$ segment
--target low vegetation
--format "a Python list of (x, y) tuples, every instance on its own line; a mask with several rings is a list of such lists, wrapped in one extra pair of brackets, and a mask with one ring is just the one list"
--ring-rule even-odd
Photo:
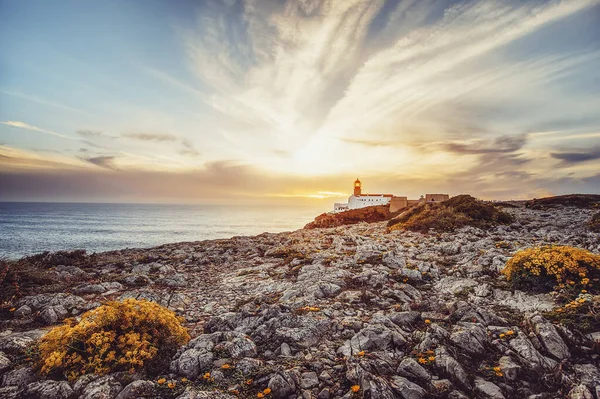
[(78, 323), (68, 319), (64, 324), (53, 329), (40, 340), (38, 365), (41, 374), (55, 376), (62, 375), (71, 380), (77, 379), (80, 375), (93, 373), (101, 375), (118, 371), (143, 371), (152, 372), (168, 366), (169, 361), (179, 347), (190, 339), (188, 332), (181, 324), (181, 320), (171, 311), (153, 302), (129, 298), (121, 302), (109, 302), (84, 314)]
[(598, 330), (600, 326), (600, 293), (598, 286), (600, 279), (600, 256), (582, 249), (568, 246), (545, 246), (524, 249), (518, 252), (509, 260), (502, 271), (514, 288), (524, 289), (530, 291), (553, 291), (559, 306), (543, 315), (548, 319), (585, 333)]
[(548, 197), (526, 201), (525, 206), (532, 209), (540, 209), (551, 208), (559, 206), (565, 206), (581, 208), (595, 208), (600, 207), (600, 195), (590, 194), (571, 194), (569, 195), (565, 195)]
[(544, 246), (524, 249), (516, 253), (507, 263), (502, 272), (515, 288), (538, 289), (543, 289), (547, 290), (567, 288), (578, 289), (595, 289), (595, 284), (600, 277), (600, 256), (585, 250), (568, 246)]
[(600, 212), (598, 212), (592, 217), (588, 223), (589, 228), (591, 231), (600, 233)]
[(388, 226), (391, 230), (402, 229), (422, 232), (426, 232), (432, 229), (444, 232), (450, 232), (465, 226), (472, 226), (480, 228), (488, 228), (495, 225), (502, 224), (508, 224), (513, 221), (513, 217), (509, 214), (501, 210), (492, 204), (480, 201), (469, 195), (460, 195), (443, 202), (435, 203), (428, 203), (411, 208), (388, 222)]

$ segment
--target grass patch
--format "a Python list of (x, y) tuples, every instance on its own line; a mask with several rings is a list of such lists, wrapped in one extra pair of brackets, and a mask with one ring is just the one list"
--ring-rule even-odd
[(403, 213), (398, 217), (389, 221), (387, 226), (392, 230), (396, 230), (401, 229), (422, 232), (427, 232), (431, 229), (444, 232), (451, 232), (465, 226), (471, 226), (481, 228), (488, 228), (500, 224), (508, 224), (513, 222), (514, 218), (509, 214), (504, 212), (492, 204), (480, 201), (469, 195), (460, 195), (443, 202), (435, 203), (429, 203), (414, 207)]
[(588, 226), (591, 231), (600, 233), (600, 212), (599, 212), (592, 216), (592, 217), (588, 223)]

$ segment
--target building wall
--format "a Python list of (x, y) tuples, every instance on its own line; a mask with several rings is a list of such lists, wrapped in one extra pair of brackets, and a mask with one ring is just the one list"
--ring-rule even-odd
[(370, 206), (383, 205), (388, 204), (392, 197), (386, 197), (382, 195), (380, 196), (355, 196), (353, 195), (349, 197), (348, 204), (348, 209), (356, 209)]
[(396, 212), (408, 206), (408, 202), (407, 197), (401, 197), (393, 196), (390, 202), (390, 212)]
[(343, 211), (348, 209), (348, 203), (335, 203), (334, 206), (334, 212), (338, 212)]
[(449, 195), (447, 194), (426, 194), (425, 197), (425, 201), (428, 202), (440, 202), (445, 201), (449, 199)]

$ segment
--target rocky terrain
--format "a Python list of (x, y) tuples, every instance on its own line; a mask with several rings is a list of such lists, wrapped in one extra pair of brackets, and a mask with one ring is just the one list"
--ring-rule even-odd
[[(595, 210), (560, 205), (551, 209), (505, 208), (514, 218), (513, 223), (483, 230), (467, 226), (454, 233), (421, 233), (387, 229), (386, 222), (299, 230), (294, 232), (169, 245), (143, 250), (122, 250), (90, 256), (65, 257), (59, 262), (40, 262), (40, 280), (53, 283), (26, 286), (0, 311), (0, 398), (115, 398), (156, 397), (201, 398), (438, 398), (543, 398), (600, 399), (600, 332), (589, 334), (550, 323), (543, 315), (554, 307), (553, 295), (513, 291), (499, 272), (516, 249), (547, 243), (567, 244), (600, 253), (600, 236), (586, 227)], [(44, 379), (32, 371), (30, 344), (64, 319), (98, 306), (102, 301), (129, 297), (144, 298), (164, 305), (184, 317), (193, 339), (173, 357), (170, 367), (158, 375), (116, 373), (103, 376), (86, 375), (73, 382)]]

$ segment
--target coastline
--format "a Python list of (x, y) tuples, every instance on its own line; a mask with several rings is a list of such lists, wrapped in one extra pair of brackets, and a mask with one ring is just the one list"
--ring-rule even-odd
[[(203, 398), (256, 397), (256, 393), (269, 386), (274, 397), (353, 397), (350, 387), (358, 384), (363, 394), (382, 398), (407, 397), (398, 392), (413, 392), (416, 399), (437, 391), (442, 398), (485, 394), (489, 397), (521, 397), (548, 392), (550, 388), (537, 379), (555, 371), (559, 364), (571, 365), (561, 371), (565, 381), (583, 381), (582, 372), (600, 373), (591, 339), (550, 323), (540, 315), (554, 307), (553, 296), (511, 290), (499, 272), (517, 249), (548, 243), (572, 245), (600, 254), (600, 234), (586, 231), (585, 223), (595, 211), (569, 207), (539, 209), (507, 208), (517, 221), (485, 230), (467, 227), (455, 233), (424, 234), (407, 231), (388, 231), (385, 222), (370, 223), (170, 244), (150, 248), (117, 250), (81, 257), (56, 259), (45, 265), (45, 274), (58, 282), (41, 286), (14, 302), (14, 312), (3, 312), (0, 323), (0, 348), (10, 363), (2, 371), (0, 394), (22, 396), (34, 391), (32, 384), (44, 384), (18, 353), (65, 317), (78, 315), (104, 301), (131, 297), (158, 302), (184, 318), (193, 340), (178, 352), (164, 376), (176, 380), (187, 378), (190, 382), (169, 393), (161, 393), (162, 397)], [(124, 388), (148, 377), (114, 374), (71, 386), (72, 396), (93, 397), (93, 392), (110, 386)], [(499, 362), (512, 371), (501, 378), (493, 377), (488, 370)], [(431, 351), (433, 360), (421, 366), (416, 353)], [(514, 331), (516, 337), (508, 343), (497, 337), (507, 331)], [(199, 377), (209, 370), (215, 381), (211, 386)], [(202, 352), (211, 361), (202, 363), (189, 356)], [(222, 363), (235, 365), (236, 373), (220, 369)], [(573, 384), (557, 383), (560, 390), (573, 390)], [(241, 386), (242, 378), (254, 381), (251, 386)], [(211, 345), (221, 350), (201, 351)]]

